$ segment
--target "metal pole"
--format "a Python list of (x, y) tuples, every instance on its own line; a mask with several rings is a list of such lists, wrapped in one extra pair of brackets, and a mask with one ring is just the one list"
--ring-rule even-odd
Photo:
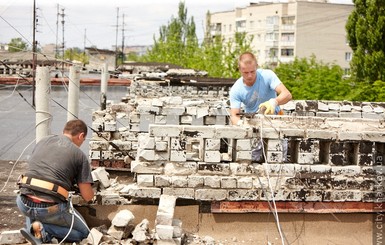
[(106, 63), (105, 62), (102, 69), (101, 78), (101, 110), (105, 110), (106, 108), (107, 89), (109, 75), (108, 70), (108, 64)]
[(36, 0), (34, 0), (33, 5), (33, 34), (32, 49), (33, 54), (32, 63), (32, 105), (35, 106), (35, 96), (36, 70), (36, 64), (37, 60), (36, 51), (36, 42), (35, 38), (36, 30)]
[(36, 74), (37, 79), (36, 80), (36, 113), (35, 111), (36, 117), (36, 143), (42, 138), (50, 134), (50, 125), (52, 117), (49, 111), (50, 91), (50, 84), (49, 67), (37, 67)]
[(67, 121), (78, 118), (79, 110), (79, 101), (80, 81), (80, 67), (75, 65), (70, 67), (69, 82), (68, 103)]
[(114, 69), (115, 71), (118, 67), (118, 36), (119, 20), (119, 8), (117, 8), (117, 16), (116, 29), (116, 33), (115, 48), (115, 69)]

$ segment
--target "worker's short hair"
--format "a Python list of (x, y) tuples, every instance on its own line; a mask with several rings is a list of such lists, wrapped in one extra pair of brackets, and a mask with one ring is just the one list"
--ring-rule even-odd
[(244, 64), (250, 64), (254, 62), (255, 62), (256, 67), (257, 65), (257, 60), (255, 56), (252, 52), (247, 51), (243, 53), (239, 56), (238, 63), (238, 67), (240, 68), (241, 63)]
[(74, 136), (80, 133), (84, 133), (84, 136), (88, 135), (87, 134), (87, 126), (84, 121), (83, 121), (79, 119), (75, 119), (68, 121), (65, 125), (65, 126), (63, 130), (64, 133), (68, 133)]

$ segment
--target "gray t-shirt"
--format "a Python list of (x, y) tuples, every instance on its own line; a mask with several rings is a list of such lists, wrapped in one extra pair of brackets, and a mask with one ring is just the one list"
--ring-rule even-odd
[[(86, 154), (67, 137), (63, 135), (60, 136), (54, 135), (41, 139), (35, 147), (28, 162), (28, 169), (25, 176), (36, 178), (43, 180), (48, 181), (63, 187), (68, 191), (73, 190), (74, 184), (81, 183), (89, 183), (93, 184), (91, 173), (91, 167)], [(57, 200), (57, 198), (52, 198), (44, 193), (38, 193), (40, 197), (48, 198), (52, 200)], [(37, 194), (33, 190), (29, 193), (24, 190), (22, 194)]]

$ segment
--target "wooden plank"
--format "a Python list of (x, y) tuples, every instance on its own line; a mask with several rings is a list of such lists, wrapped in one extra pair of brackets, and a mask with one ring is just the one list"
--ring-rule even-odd
[[(385, 212), (385, 203), (375, 203), (353, 202), (276, 202), (276, 206), (277, 212), (282, 213), (368, 213)], [(264, 213), (271, 212), (271, 208), (273, 208), (273, 202), (270, 207), (268, 202), (256, 201), (241, 201), (237, 202), (233, 201), (224, 201), (220, 202), (211, 202), (211, 213)]]

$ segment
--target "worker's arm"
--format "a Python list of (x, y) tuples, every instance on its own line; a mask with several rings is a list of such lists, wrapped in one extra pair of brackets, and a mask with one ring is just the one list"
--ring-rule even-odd
[(275, 91), (277, 92), (278, 96), (276, 98), (277, 105), (281, 105), (285, 104), (292, 99), (292, 96), (290, 92), (283, 83), (281, 83), (276, 87)]
[(78, 188), (79, 186), (80, 193), (83, 199), (88, 202), (92, 200), (94, 196), (94, 192), (91, 183), (78, 183)]
[(230, 113), (230, 118), (232, 125), (237, 125), (237, 124), (240, 120), (240, 114), (239, 116), (240, 110), (239, 108), (231, 108)]

